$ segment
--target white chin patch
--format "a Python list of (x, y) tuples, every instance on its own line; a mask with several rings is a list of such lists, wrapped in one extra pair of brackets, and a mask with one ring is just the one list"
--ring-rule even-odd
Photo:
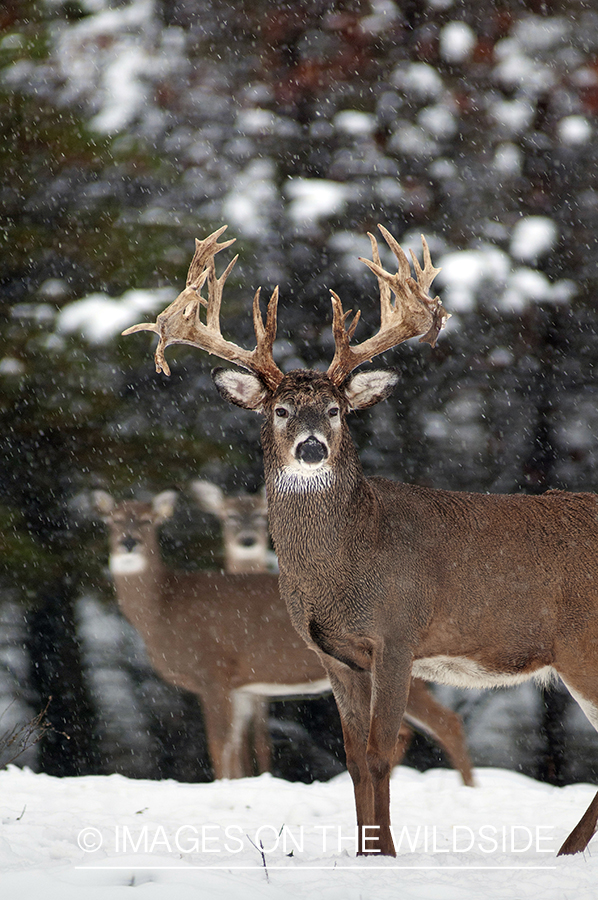
[(314, 465), (296, 463), (292, 465), (283, 467), (276, 475), (276, 488), (280, 493), (289, 492), (323, 491), (330, 488), (334, 480), (333, 470), (325, 462)]
[(231, 555), (236, 559), (245, 561), (248, 560), (261, 560), (265, 554), (264, 546), (256, 545), (252, 547), (244, 547), (236, 544), (232, 549)]
[(120, 575), (134, 575), (143, 573), (147, 567), (147, 559), (142, 553), (118, 553), (110, 555), (109, 564), (110, 571), (113, 576)]

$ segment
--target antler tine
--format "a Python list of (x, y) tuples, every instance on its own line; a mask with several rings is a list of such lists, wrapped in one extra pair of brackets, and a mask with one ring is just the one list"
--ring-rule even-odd
[(193, 286), (197, 280), (203, 273), (210, 260), (213, 262), (215, 255), (219, 252), (235, 243), (235, 238), (219, 244), (217, 243), (218, 239), (224, 232), (227, 228), (226, 224), (220, 228), (202, 241), (195, 239), (195, 252), (189, 267), (186, 282), (187, 287)]
[(265, 328), (259, 304), (260, 288), (256, 291), (253, 303), (253, 320), (257, 343), (254, 353), (255, 365), (264, 381), (274, 389), (278, 386), (283, 375), (273, 361), (273, 346), (276, 335), (277, 325), (277, 313), (279, 290), (277, 286), (274, 290), (268, 304)]
[(418, 283), (424, 293), (428, 293), (430, 287), (437, 274), (441, 271), (441, 268), (436, 268), (432, 265), (430, 251), (424, 235), (421, 235), (423, 248), (424, 268), (423, 271), (416, 256), (411, 248), (410, 252)]
[[(222, 338), (220, 323), (220, 310), (224, 285), (238, 258), (232, 260), (220, 278), (216, 277), (214, 258), (219, 251), (231, 245), (233, 240), (218, 244), (218, 238), (227, 227), (223, 226), (202, 241), (196, 240), (196, 249), (188, 271), (186, 288), (167, 309), (158, 316), (155, 323), (140, 324), (124, 330), (124, 335), (146, 330), (156, 333), (160, 339), (155, 352), (156, 371), (170, 375), (170, 370), (164, 355), (165, 349), (172, 344), (179, 343), (197, 347), (257, 373), (270, 389), (275, 389), (284, 376), (274, 362), (272, 352), (276, 331), (277, 290), (273, 293), (268, 309), (266, 328), (264, 328), (259, 308), (259, 290), (254, 299), (254, 324), (257, 342), (256, 348), (250, 352)], [(205, 325), (200, 319), (200, 309), (202, 305), (207, 307)], [(208, 282), (208, 301), (201, 296), (200, 290)]]
[[(398, 265), (397, 273), (393, 275), (382, 268), (376, 238), (369, 233), (372, 249), (372, 261), (361, 259), (377, 277), (380, 293), (380, 328), (377, 335), (351, 348), (350, 343), (357, 321), (357, 315), (348, 331), (345, 327), (345, 320), (348, 314), (343, 313), (341, 301), (332, 291), (333, 317), (333, 333), (335, 340), (335, 355), (327, 373), (334, 383), (340, 385), (354, 368), (407, 339), (425, 333), (421, 339), (434, 346), (439, 332), (449, 315), (443, 308), (438, 297), (432, 299), (427, 291), (439, 270), (432, 266), (428, 245), (423, 237), (424, 269), (413, 256), (417, 281), (412, 277), (408, 259), (397, 241), (383, 226), (379, 225), (379, 229), (396, 258)], [(391, 290), (396, 300), (391, 302)]]

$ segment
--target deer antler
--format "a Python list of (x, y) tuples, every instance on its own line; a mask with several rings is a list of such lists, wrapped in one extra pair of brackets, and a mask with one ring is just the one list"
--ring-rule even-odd
[[(220, 277), (216, 277), (214, 258), (219, 251), (233, 244), (234, 239), (218, 244), (218, 239), (228, 227), (223, 226), (202, 241), (196, 240), (196, 250), (189, 268), (185, 289), (168, 308), (158, 316), (155, 323), (138, 324), (123, 331), (123, 336), (145, 330), (155, 332), (160, 339), (155, 352), (156, 371), (170, 375), (170, 370), (163, 353), (169, 345), (177, 343), (195, 346), (219, 357), (256, 372), (271, 390), (275, 390), (284, 376), (273, 360), (272, 349), (276, 333), (276, 317), (279, 288), (275, 289), (269, 302), (265, 327), (259, 307), (260, 290), (256, 292), (253, 302), (253, 318), (257, 344), (252, 352), (222, 338), (219, 316), (224, 285), (238, 258), (234, 258)], [(205, 325), (200, 319), (200, 306), (207, 306)], [(200, 292), (207, 281), (208, 287), (208, 300), (203, 299)]]
[[(158, 316), (155, 323), (139, 324), (124, 330), (123, 336), (145, 330), (158, 334), (159, 342), (155, 352), (156, 371), (171, 374), (164, 353), (169, 345), (179, 343), (197, 347), (257, 373), (271, 391), (276, 390), (284, 375), (274, 361), (272, 352), (276, 331), (278, 287), (274, 291), (269, 302), (265, 327), (259, 307), (260, 290), (256, 292), (253, 302), (253, 319), (257, 345), (252, 352), (222, 338), (219, 318), (224, 285), (238, 258), (234, 258), (220, 277), (216, 277), (214, 258), (217, 253), (231, 245), (235, 240), (217, 243), (227, 226), (223, 226), (202, 241), (196, 240), (196, 249), (187, 276), (186, 288), (166, 310)], [(335, 354), (327, 374), (336, 385), (340, 385), (354, 368), (413, 336), (426, 332), (421, 339), (434, 346), (439, 332), (449, 315), (442, 306), (439, 297), (432, 299), (428, 293), (431, 283), (439, 270), (432, 266), (429, 250), (423, 235), (424, 269), (411, 252), (417, 281), (412, 277), (408, 260), (400, 246), (385, 228), (379, 225), (381, 232), (398, 260), (398, 271), (394, 276), (382, 268), (376, 240), (370, 233), (373, 261), (361, 259), (377, 276), (380, 292), (381, 322), (378, 334), (355, 346), (350, 346), (361, 313), (357, 312), (348, 328), (345, 322), (352, 311), (344, 312), (340, 298), (332, 290), (333, 324)], [(201, 296), (201, 290), (207, 281), (208, 287), (208, 301)], [(207, 306), (205, 324), (200, 317), (200, 306)], [(391, 290), (395, 295), (395, 301), (391, 303)]]
[[(412, 277), (408, 259), (398, 243), (384, 227), (379, 225), (379, 229), (398, 260), (398, 270), (395, 276), (381, 268), (377, 242), (374, 236), (368, 233), (371, 242), (373, 261), (360, 258), (377, 276), (380, 293), (381, 325), (377, 334), (358, 345), (349, 346), (361, 314), (358, 310), (348, 328), (345, 323), (352, 311), (344, 312), (340, 298), (332, 290), (333, 322), (333, 333), (335, 341), (335, 354), (327, 374), (335, 384), (340, 385), (354, 368), (402, 342), (412, 337), (426, 332), (420, 340), (434, 346), (439, 333), (449, 315), (443, 307), (438, 297), (432, 299), (428, 293), (431, 283), (440, 270), (432, 266), (429, 249), (423, 234), (424, 269), (411, 251), (417, 281)], [(391, 303), (391, 289), (395, 296), (395, 302)]]

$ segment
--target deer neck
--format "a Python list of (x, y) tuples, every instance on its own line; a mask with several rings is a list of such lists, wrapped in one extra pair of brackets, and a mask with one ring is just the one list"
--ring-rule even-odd
[(281, 570), (288, 574), (297, 573), (304, 576), (307, 569), (315, 574), (337, 568), (348, 544), (348, 535), (353, 530), (359, 509), (363, 507), (364, 498), (371, 492), (352, 441), (347, 435), (336, 463), (322, 473), (303, 478), (289, 473), (276, 459), (276, 454), (269, 451), (268, 441), (264, 442), (264, 465), (268, 504), (268, 515), (271, 534)]
[(109, 566), (115, 585), (117, 601), (122, 612), (131, 624), (147, 639), (159, 625), (162, 618), (162, 609), (165, 583), (167, 579), (167, 571), (162, 561), (157, 541), (145, 545), (141, 545), (131, 553), (111, 552)]

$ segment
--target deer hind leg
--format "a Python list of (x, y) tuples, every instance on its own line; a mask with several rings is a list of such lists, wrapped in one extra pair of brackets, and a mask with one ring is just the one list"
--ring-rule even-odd
[(241, 688), (231, 692), (230, 708), (231, 712), (230, 724), (225, 738), (222, 757), (224, 777), (235, 778), (254, 776), (254, 746), (257, 754), (257, 764), (260, 772), (269, 771), (270, 755), (269, 737), (267, 733), (267, 719), (264, 712), (265, 701), (262, 696)]
[[(594, 797), (583, 816), (560, 848), (557, 855), (570, 855), (584, 851), (597, 829), (598, 817), (598, 792)], [(590, 679), (581, 679), (577, 676), (574, 680), (561, 676), (568, 690), (580, 706), (588, 719), (598, 732), (598, 684), (590, 683)], [(593, 683), (597, 679), (591, 679)]]
[(209, 752), (215, 779), (243, 777), (241, 757), (241, 744), (246, 703), (244, 703), (239, 691), (229, 693), (223, 689), (219, 690), (213, 685), (202, 695), (202, 704)]
[(461, 719), (456, 713), (441, 705), (433, 696), (422, 680), (413, 677), (404, 718), (412, 724), (421, 728), (425, 733), (429, 735), (445, 750), (453, 767), (459, 771), (465, 785), (474, 787), (474, 781), (471, 762), (465, 741)]
[(244, 745), (247, 749), (248, 763), (247, 774), (253, 774), (254, 768), (254, 762), (258, 774), (271, 771), (272, 766), (271, 755), (271, 744), (268, 720), (269, 716), (269, 698), (259, 695), (252, 695), (252, 706), (248, 732)]
[(401, 724), (394, 755), (393, 766), (397, 766), (401, 764), (413, 738), (414, 732), (404, 719)]

